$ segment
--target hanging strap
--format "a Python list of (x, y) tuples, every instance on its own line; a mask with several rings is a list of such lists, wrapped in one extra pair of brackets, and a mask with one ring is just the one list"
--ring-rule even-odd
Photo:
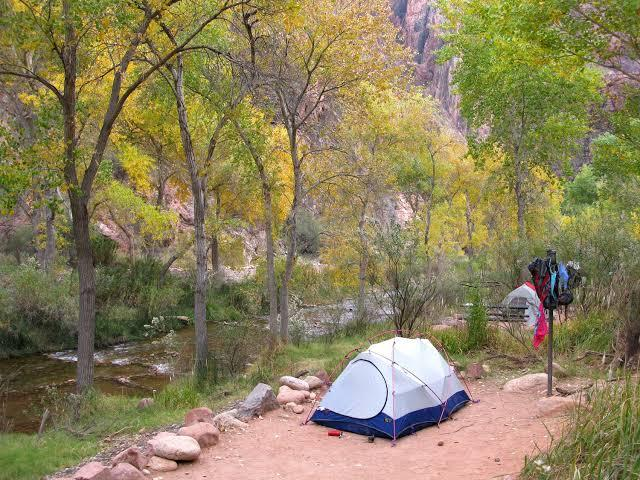
[(550, 289), (551, 287), (550, 293), (552, 297), (552, 298), (557, 299), (557, 296), (555, 292), (555, 288), (557, 277), (557, 271), (553, 271), (551, 274), (550, 283)]

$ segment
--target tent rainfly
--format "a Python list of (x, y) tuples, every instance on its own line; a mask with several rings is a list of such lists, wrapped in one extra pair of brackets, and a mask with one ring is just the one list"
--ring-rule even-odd
[(395, 439), (441, 421), (471, 400), (456, 375), (454, 370), (428, 340), (417, 338), (413, 339), (397, 337), (372, 345), (353, 359), (332, 385), (311, 418), (316, 424), (364, 435)]

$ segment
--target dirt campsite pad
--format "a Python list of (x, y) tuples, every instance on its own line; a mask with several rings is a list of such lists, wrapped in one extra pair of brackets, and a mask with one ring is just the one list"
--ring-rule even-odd
[(328, 429), (311, 423), (301, 426), (306, 414), (301, 416), (279, 410), (251, 422), (247, 431), (223, 433), (219, 446), (204, 450), (197, 462), (181, 465), (177, 471), (152, 475), (163, 480), (228, 478), (233, 479), (341, 479), (438, 479), (485, 480), (518, 473), (522, 467), (525, 455), (533, 454), (548, 445), (550, 438), (547, 428), (553, 433), (559, 431), (560, 419), (536, 418), (536, 402), (539, 398), (535, 395), (504, 392), (494, 383), (475, 382), (470, 385), (473, 394), (480, 402), (466, 406), (438, 428), (429, 427), (399, 440), (394, 448), (389, 440), (377, 439), (371, 445), (364, 436), (346, 433), (340, 438), (327, 436)]

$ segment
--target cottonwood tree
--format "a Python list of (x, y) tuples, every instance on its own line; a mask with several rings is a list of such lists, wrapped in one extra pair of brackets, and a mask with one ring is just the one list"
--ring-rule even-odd
[[(518, 234), (525, 238), (529, 183), (533, 167), (563, 166), (578, 150), (589, 127), (588, 108), (597, 98), (598, 74), (592, 69), (584, 68), (567, 57), (550, 57), (545, 48), (518, 35), (516, 26), (519, 21), (517, 4), (501, 0), (482, 1), (473, 0), (469, 2), (455, 1), (444, 11), (449, 21), (449, 33), (445, 36), (447, 45), (442, 51), (442, 58), (460, 57), (454, 73), (454, 83), (461, 96), (461, 111), (475, 131), (490, 130), (487, 135), (477, 139), (486, 145), (499, 144), (506, 154), (504, 164), (517, 207)], [(540, 63), (541, 57), (549, 60)]]
[(275, 259), (276, 255), (274, 237), (274, 232), (278, 218), (279, 194), (284, 187), (282, 179), (280, 174), (285, 170), (287, 161), (286, 154), (287, 148), (286, 133), (284, 129), (272, 126), (267, 115), (247, 103), (244, 114), (234, 120), (234, 126), (254, 166), (259, 181), (262, 198), (262, 221), (265, 234), (266, 252), (266, 278), (269, 309), (269, 328), (272, 342), (276, 341), (279, 335), (278, 322), (278, 306), (277, 281), (275, 267)]
[(255, 28), (256, 36), (254, 99), (267, 110), (276, 112), (278, 121), (284, 126), (288, 137), (290, 160), (293, 172), (293, 193), (290, 210), (285, 223), (286, 250), (285, 265), (280, 281), (280, 336), (285, 342), (288, 337), (289, 311), (289, 285), (296, 259), (297, 243), (297, 222), (304, 195), (304, 169), (317, 151), (324, 149), (318, 140), (317, 127), (328, 119), (327, 109), (361, 80), (366, 79), (374, 83), (381, 82), (398, 74), (403, 51), (395, 40), (396, 30), (388, 20), (391, 12), (388, 3), (380, 0), (370, 1), (352, 1), (332, 0), (310, 1), (304, 0), (267, 18), (260, 18)]
[[(86, 391), (93, 384), (93, 359), (95, 328), (95, 273), (90, 242), (88, 206), (97, 172), (104, 157), (113, 128), (128, 99), (148, 79), (178, 53), (182, 51), (209, 25), (239, 3), (231, 0), (207, 3), (183, 29), (180, 40), (161, 49), (150, 65), (147, 54), (156, 36), (164, 36), (158, 22), (163, 18), (182, 19), (181, 2), (177, 0), (153, 2), (124, 3), (111, 0), (96, 0), (88, 2), (29, 0), (5, 4), (1, 37), (2, 48), (0, 62), (0, 77), (9, 76), (39, 83), (59, 103), (63, 119), (64, 158), (63, 167), (65, 185), (69, 198), (79, 278), (79, 309), (77, 387), (80, 392)], [(183, 9), (193, 10), (191, 3)]]
[[(184, 159), (189, 176), (194, 208), (194, 219), (196, 270), (196, 280), (194, 298), (194, 316), (196, 344), (195, 372), (199, 378), (204, 378), (208, 368), (208, 347), (206, 322), (207, 262), (208, 247), (205, 226), (207, 214), (207, 186), (209, 173), (218, 159), (222, 137), (229, 128), (235, 111), (246, 95), (248, 90), (246, 83), (240, 75), (235, 75), (229, 52), (224, 50), (224, 35), (231, 32), (218, 31), (206, 39), (206, 44), (193, 46), (191, 51), (177, 53), (174, 59), (166, 62), (167, 80), (175, 101)], [(168, 42), (177, 48), (184, 43), (180, 30), (163, 24), (162, 28)], [(196, 137), (194, 131), (202, 133)]]

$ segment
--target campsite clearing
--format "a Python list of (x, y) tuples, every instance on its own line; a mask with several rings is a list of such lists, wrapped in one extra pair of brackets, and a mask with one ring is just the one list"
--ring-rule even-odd
[(536, 418), (537, 395), (504, 392), (494, 381), (479, 381), (470, 383), (471, 392), (480, 402), (464, 407), (439, 427), (432, 426), (400, 439), (393, 448), (390, 441), (378, 438), (370, 444), (364, 436), (346, 433), (340, 438), (327, 436), (328, 429), (314, 424), (300, 425), (306, 415), (297, 415), (278, 410), (265, 415), (263, 419), (253, 420), (245, 431), (224, 434), (217, 446), (204, 450), (198, 461), (180, 466), (178, 470), (161, 474), (163, 480), (223, 478), (272, 479), (389, 479), (434, 479), (488, 480), (518, 473), (522, 469), (524, 456), (536, 453), (538, 448), (546, 448), (552, 435), (560, 432), (561, 418)]

